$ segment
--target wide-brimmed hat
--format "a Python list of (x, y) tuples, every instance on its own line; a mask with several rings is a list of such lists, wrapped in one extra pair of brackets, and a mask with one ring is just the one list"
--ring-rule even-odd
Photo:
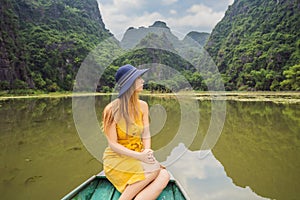
[(135, 67), (129, 64), (127, 64), (125, 65), (120, 67), (117, 71), (115, 75), (115, 78), (118, 85), (119, 91), (118, 97), (122, 96), (133, 84), (138, 77), (142, 75), (150, 69), (138, 69)]

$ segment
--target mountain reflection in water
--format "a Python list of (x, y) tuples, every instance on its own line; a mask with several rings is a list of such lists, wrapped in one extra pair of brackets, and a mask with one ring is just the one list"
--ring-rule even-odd
[[(210, 123), (218, 123), (211, 119), (211, 101), (199, 101), (199, 107), (200, 119), (198, 132), (193, 135), (188, 131), (178, 135), (181, 113), (181, 109), (176, 99), (150, 96), (141, 97), (148, 103), (153, 115), (151, 123), (155, 125), (151, 131), (152, 135), (152, 147), (155, 151), (158, 160), (167, 163), (167, 167), (181, 183), (192, 200), (205, 199), (260, 199), (264, 198), (281, 200), (292, 199), (299, 199), (300, 177), (300, 104), (278, 104), (267, 102), (245, 102), (227, 101), (225, 124), (219, 139), (211, 151), (200, 151)], [(73, 115), (72, 98), (31, 98), (29, 99), (13, 99), (0, 102), (0, 187), (1, 199), (59, 199), (91, 176), (102, 170), (102, 163), (88, 151), (76, 129)], [(97, 97), (95, 104), (98, 120), (100, 123), (103, 107), (110, 102), (110, 95)], [(96, 150), (97, 157), (102, 157), (102, 150), (108, 145), (100, 130), (95, 139), (104, 138), (100, 143), (90, 145)], [(92, 130), (92, 126), (85, 124), (84, 136), (88, 136), (98, 130)], [(204, 159), (199, 159), (200, 152), (208, 155)], [(82, 117), (89, 119), (88, 115), (82, 110)], [(189, 127), (195, 121), (191, 120), (185, 124)], [(88, 97), (82, 97), (80, 103), (84, 103)], [(182, 152), (185, 152), (181, 157), (177, 158)], [(189, 106), (183, 108), (188, 110)]]
[(227, 176), (223, 166), (214, 156), (212, 152), (205, 149), (207, 157), (200, 159), (199, 158), (200, 151), (191, 151), (186, 148), (183, 144), (179, 144), (179, 146), (173, 149), (171, 154), (167, 160), (184, 151), (185, 153), (178, 160), (168, 167), (168, 168), (173, 175), (180, 183), (183, 187), (189, 196), (191, 200), (195, 200), (199, 199), (204, 200), (210, 200), (237, 199), (241, 200), (256, 199), (267, 199), (257, 195), (248, 187), (243, 188), (235, 185), (232, 180), (232, 179)]

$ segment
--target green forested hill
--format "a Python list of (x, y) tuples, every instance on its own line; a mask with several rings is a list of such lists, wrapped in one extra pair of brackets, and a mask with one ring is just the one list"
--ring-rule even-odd
[[(83, 60), (91, 50), (105, 38), (111, 36), (102, 21), (96, 0), (0, 0), (0, 86), (0, 90), (34, 89), (47, 91), (72, 90), (75, 75)], [(300, 90), (300, 2), (296, 0), (235, 0), (234, 4), (229, 7), (224, 17), (213, 30), (210, 36), (206, 34), (191, 32), (188, 36), (194, 39), (202, 45), (206, 43), (205, 47), (214, 60), (223, 76), (226, 90)], [(103, 79), (113, 80), (113, 73), (119, 65), (127, 63), (136, 64), (147, 61), (159, 61), (180, 71), (190, 83), (194, 89), (201, 90), (207, 89), (203, 80), (203, 74), (193, 71), (189, 63), (183, 62), (174, 55), (149, 50), (139, 51), (130, 53), (113, 62), (111, 74)], [(142, 38), (148, 36), (140, 42), (147, 43), (152, 43), (157, 40), (162, 46), (168, 44), (166, 38), (175, 44), (181, 43), (171, 32), (164, 22), (155, 22), (152, 26), (145, 28), (129, 28), (121, 42), (126, 44), (138, 36)], [(157, 26), (164, 29), (164, 35), (147, 35)], [(115, 83), (111, 80), (108, 85), (102, 85), (100, 80), (100, 91), (110, 91)], [(138, 44), (141, 40), (137, 40), (133, 46)], [(173, 84), (179, 86), (180, 80)]]
[(226, 13), (224, 18), (219, 22), (213, 30), (206, 46), (207, 50), (213, 58), (224, 78), (227, 90), (300, 90), (300, 2), (297, 0), (235, 0), (234, 4), (230, 6)]
[(81, 63), (88, 53), (91, 50), (103, 39), (111, 35), (103, 24), (96, 0), (86, 0), (84, 1), (76, 0), (1, 0), (0, 11), (1, 18), (0, 43), (0, 89), (26, 89), (31, 88), (49, 91), (66, 90), (72, 89), (74, 77)]

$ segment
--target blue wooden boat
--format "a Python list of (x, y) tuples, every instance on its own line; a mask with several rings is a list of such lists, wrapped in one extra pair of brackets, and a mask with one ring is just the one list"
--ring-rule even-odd
[[(120, 194), (105, 176), (103, 172), (101, 172), (97, 175), (94, 175), (76, 188), (60, 200), (116, 200), (120, 198)], [(183, 189), (179, 182), (175, 180), (171, 174), (171, 178), (167, 186), (156, 200), (189, 200), (189, 199), (186, 193)]]

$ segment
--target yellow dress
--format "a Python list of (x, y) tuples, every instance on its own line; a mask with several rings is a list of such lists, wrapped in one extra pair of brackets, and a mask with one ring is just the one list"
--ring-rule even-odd
[[(103, 166), (105, 174), (109, 181), (115, 186), (118, 191), (122, 193), (127, 185), (132, 184), (138, 181), (144, 180), (145, 178), (144, 170), (141, 161), (131, 157), (119, 154), (115, 152), (109, 147), (107, 147), (104, 152), (103, 157)], [(135, 151), (140, 152), (144, 149), (142, 141), (141, 136), (143, 130), (142, 113), (140, 111), (140, 119), (136, 120), (135, 124), (128, 126), (128, 134), (126, 134), (126, 123), (124, 119), (121, 120), (117, 123), (116, 128), (117, 133), (118, 143), (129, 149)]]

